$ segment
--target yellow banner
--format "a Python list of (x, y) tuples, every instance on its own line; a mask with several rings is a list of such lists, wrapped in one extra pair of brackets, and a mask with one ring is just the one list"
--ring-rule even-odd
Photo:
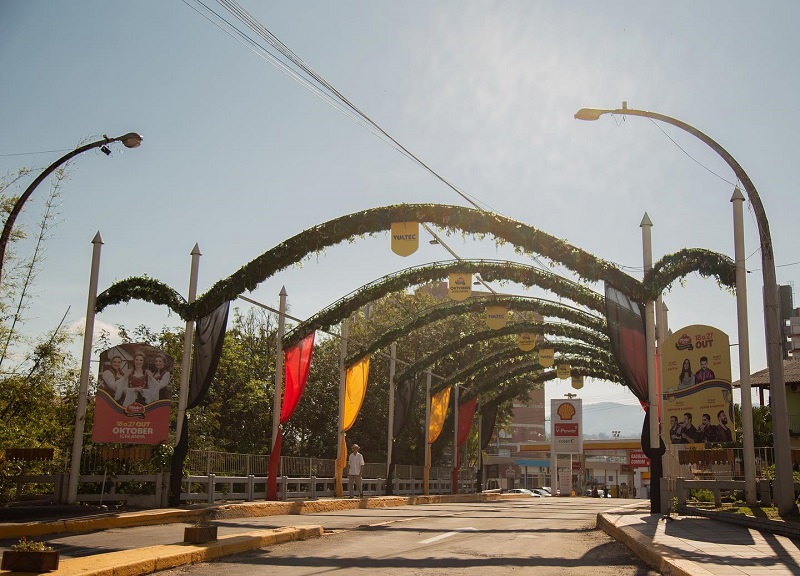
[(534, 349), (536, 345), (537, 339), (537, 335), (533, 333), (522, 333), (517, 335), (517, 339), (518, 347), (523, 351), (529, 351)]
[(557, 368), (557, 375), (559, 379), (566, 379), (570, 377), (571, 373), (571, 369), (570, 365), (566, 364), (559, 364)]
[(498, 306), (487, 306), (485, 310), (485, 317), (487, 326), (491, 329), (497, 330), (506, 326), (508, 319), (508, 308), (504, 306)]
[(584, 384), (584, 377), (582, 376), (572, 376), (572, 387), (575, 389), (579, 389), (583, 388)]
[(346, 379), (343, 430), (349, 430), (355, 422), (363, 402), (366, 390), (369, 372), (370, 360), (370, 356), (368, 355), (360, 360), (346, 371)]
[(437, 439), (441, 432), (443, 427), (449, 403), (451, 388), (450, 386), (431, 397), (431, 401), (430, 418), (428, 430), (428, 441), (430, 445)]
[(554, 350), (550, 348), (546, 349), (539, 349), (539, 364), (544, 367), (550, 367), (554, 365)]
[(408, 256), (416, 252), (419, 246), (419, 222), (396, 222), (391, 224), (391, 248), (394, 253), (403, 257)]
[(457, 301), (463, 301), (471, 295), (472, 287), (472, 273), (449, 273), (449, 279), (448, 294), (451, 299)]

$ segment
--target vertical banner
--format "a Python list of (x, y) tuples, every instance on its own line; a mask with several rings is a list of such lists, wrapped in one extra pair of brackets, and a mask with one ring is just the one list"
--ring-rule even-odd
[(394, 253), (400, 256), (406, 257), (417, 251), (419, 244), (419, 222), (395, 222), (391, 224), (391, 248)]
[(472, 426), (475, 412), (477, 405), (477, 396), (465, 402), (460, 404), (458, 418), (458, 428), (457, 445), (462, 446), (465, 444)]
[(517, 343), (520, 350), (525, 351), (530, 351), (534, 349), (536, 345), (537, 339), (537, 335), (532, 333), (521, 333), (517, 335)]
[(286, 423), (292, 415), (302, 396), (307, 380), (313, 355), (315, 332), (311, 332), (299, 343), (284, 352), (285, 362), (285, 386), (281, 410), (280, 423)]
[(554, 364), (554, 349), (550, 348), (544, 349), (539, 349), (539, 364), (544, 367), (552, 367)]
[(128, 443), (157, 444), (168, 440), (171, 400), (171, 377), (174, 359), (159, 349), (144, 343), (134, 344), (123, 344), (101, 352), (92, 441), (98, 443)]
[(431, 403), (429, 429), (428, 442), (430, 446), (438, 437), (442, 431), (449, 403), (451, 387), (448, 387), (440, 391), (431, 397)]
[(662, 357), (664, 364), (663, 400), (665, 421), (669, 422), (669, 443), (676, 444), (729, 443), (735, 441), (731, 378), (730, 344), (728, 335), (719, 329), (705, 325), (691, 325), (678, 330), (665, 340)]
[[(350, 429), (355, 422), (361, 407), (365, 394), (368, 380), (370, 361), (370, 356), (368, 355), (359, 360), (356, 364), (347, 369), (346, 374), (345, 403), (344, 407), (343, 430), (346, 431)], [(347, 458), (347, 453), (345, 452), (345, 458)]]
[(466, 299), (471, 295), (472, 287), (472, 273), (449, 273), (448, 294), (451, 300), (462, 301)]
[(496, 330), (503, 328), (508, 323), (508, 308), (504, 306), (493, 305), (491, 306), (487, 306), (485, 310), (485, 318), (487, 326), (491, 329)]
[(582, 424), (582, 406), (581, 399), (551, 399), (551, 433), (553, 440), (553, 452), (558, 453), (583, 453)]

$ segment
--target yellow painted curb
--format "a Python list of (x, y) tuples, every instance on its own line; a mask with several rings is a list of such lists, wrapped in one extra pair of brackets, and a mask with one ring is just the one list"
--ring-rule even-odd
[[(61, 560), (58, 569), (49, 573), (52, 576), (138, 576), (187, 564), (208, 561), (218, 558), (261, 548), (273, 544), (322, 536), (323, 530), (321, 525), (303, 525), (299, 526), (256, 531), (221, 537), (215, 542), (201, 545), (189, 544), (169, 544)], [(10, 571), (0, 571), (0, 575), (11, 575)]]
[(24, 536), (33, 537), (139, 526), (192, 522), (208, 515), (215, 519), (307, 514), (363, 508), (379, 508), (409, 505), (423, 505), (449, 503), (487, 502), (505, 499), (525, 499), (526, 495), (503, 495), (495, 493), (416, 496), (381, 496), (358, 499), (341, 499), (296, 501), (266, 501), (229, 503), (188, 510), (171, 508), (129, 512), (93, 518), (79, 518), (55, 521), (0, 524), (0, 539), (10, 539)]
[(597, 518), (597, 527), (616, 540), (624, 544), (647, 564), (662, 574), (668, 574), (672, 576), (713, 576), (713, 574), (695, 563), (686, 560), (667, 547), (657, 543), (637, 530), (624, 525), (624, 520), (620, 516), (616, 522), (611, 518), (615, 516), (598, 513)]

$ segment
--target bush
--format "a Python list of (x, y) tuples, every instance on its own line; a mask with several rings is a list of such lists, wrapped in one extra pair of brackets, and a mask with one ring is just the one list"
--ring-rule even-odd
[(706, 489), (701, 489), (697, 490), (691, 490), (690, 497), (699, 502), (709, 503), (713, 503), (715, 501), (713, 491)]

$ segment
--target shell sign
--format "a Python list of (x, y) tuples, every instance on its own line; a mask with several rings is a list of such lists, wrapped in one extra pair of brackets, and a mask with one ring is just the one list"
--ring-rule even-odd
[(571, 373), (571, 368), (569, 364), (559, 364), (557, 368), (557, 375), (559, 379), (566, 379), (570, 377)]
[(582, 436), (582, 405), (580, 399), (571, 399), (567, 400), (551, 399), (551, 433), (554, 453), (582, 453), (583, 449)]

